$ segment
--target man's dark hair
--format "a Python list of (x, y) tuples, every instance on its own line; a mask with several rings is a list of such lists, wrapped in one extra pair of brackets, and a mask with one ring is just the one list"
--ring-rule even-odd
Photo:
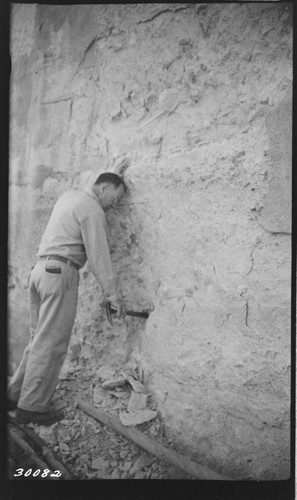
[(118, 188), (121, 184), (124, 186), (125, 191), (127, 191), (127, 187), (122, 178), (118, 175), (114, 173), (110, 172), (105, 172), (101, 174), (100, 174), (94, 184), (96, 185), (104, 183), (108, 183), (113, 185)]

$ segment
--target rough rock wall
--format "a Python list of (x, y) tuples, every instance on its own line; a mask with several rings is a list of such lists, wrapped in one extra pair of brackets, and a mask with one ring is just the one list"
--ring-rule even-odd
[(168, 433), (173, 434), (177, 448), (190, 454), (192, 458), (236, 478), (283, 479), (289, 476), (290, 328), (290, 216), (292, 36), (291, 7), (287, 4), (244, 3), (240, 4), (160, 4), (65, 6), (14, 5), (12, 15), (11, 52), (12, 62), (11, 107), (10, 234), (10, 331), (13, 362), (17, 362), (28, 336), (28, 277), (44, 227), (57, 197), (68, 188), (82, 186), (99, 171), (111, 169), (119, 157), (130, 155), (130, 165), (124, 175), (130, 191), (124, 205), (109, 214), (112, 253), (122, 290), (131, 306), (155, 308), (146, 323), (130, 319), (109, 328), (100, 307), (100, 289), (86, 266), (81, 272), (79, 308), (70, 353), (70, 361), (120, 364), (133, 357), (143, 369), (146, 381), (155, 395)]

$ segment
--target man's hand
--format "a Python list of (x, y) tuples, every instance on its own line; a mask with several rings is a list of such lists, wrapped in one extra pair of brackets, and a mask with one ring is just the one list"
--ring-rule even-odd
[(116, 299), (118, 300), (114, 300), (110, 301), (110, 306), (112, 310), (116, 310), (116, 313), (114, 313), (114, 317), (117, 318), (124, 318), (126, 315), (126, 306), (123, 300), (121, 299)]
[(131, 162), (131, 156), (128, 152), (128, 154), (124, 154), (114, 160), (113, 163), (112, 168), (109, 170), (116, 174), (120, 176), (122, 176), (126, 169), (130, 166)]

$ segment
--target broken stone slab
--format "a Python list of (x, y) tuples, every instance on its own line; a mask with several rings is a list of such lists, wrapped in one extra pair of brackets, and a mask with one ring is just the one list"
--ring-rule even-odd
[(107, 399), (103, 401), (102, 400), (101, 406), (104, 408), (111, 406), (113, 404), (112, 400), (108, 399)]
[(89, 440), (89, 444), (94, 447), (97, 447), (98, 445), (98, 438), (96, 437), (91, 437)]
[(126, 458), (129, 452), (128, 450), (121, 450), (119, 454), (120, 458), (122, 459)]
[(113, 479), (120, 479), (121, 477), (120, 472), (117, 470), (116, 470), (112, 472), (111, 477)]
[(54, 409), (57, 411), (67, 407), (68, 405), (66, 401), (60, 401), (56, 403), (55, 402)]
[(114, 460), (118, 461), (120, 459), (120, 455), (117, 451), (113, 450), (109, 450), (109, 454)]
[(97, 477), (97, 473), (95, 472), (90, 472), (92, 473), (87, 473), (86, 475), (88, 479), (95, 479)]
[(70, 371), (61, 372), (59, 376), (59, 380), (72, 380), (74, 379), (73, 372), (74, 374), (74, 370)]
[(72, 344), (69, 349), (69, 351), (70, 351), (68, 355), (71, 362), (76, 361), (78, 360), (81, 350), (81, 345), (79, 341), (78, 343)]
[(126, 381), (130, 382), (129, 383), (132, 387), (135, 392), (146, 393), (147, 393), (147, 391), (144, 385), (139, 381), (134, 378), (130, 375), (124, 372), (122, 372), (122, 374)]
[(75, 367), (66, 362), (65, 362), (59, 375), (59, 380), (62, 380), (60, 381), (71, 379), (71, 380), (75, 378), (76, 373), (82, 370), (82, 366), (75, 366)]
[(125, 409), (125, 403), (122, 401), (121, 401), (117, 403), (113, 406), (113, 410), (121, 410)]
[(145, 467), (151, 465), (155, 458), (147, 454), (144, 454), (138, 458), (132, 467), (130, 471), (130, 474), (134, 474), (133, 475), (140, 470)]
[(127, 409), (129, 413), (132, 413), (136, 411), (145, 409), (147, 404), (147, 402), (148, 394), (144, 394), (140, 392), (136, 392), (132, 391), (128, 404)]
[(147, 422), (151, 420), (157, 416), (157, 411), (154, 411), (149, 409), (145, 409), (143, 410), (139, 410), (132, 413), (126, 412), (120, 412), (119, 416), (121, 423), (125, 426), (135, 426)]
[(132, 463), (131, 462), (127, 462), (123, 464), (123, 469), (121, 469), (125, 472), (129, 472), (131, 468)]
[(38, 434), (40, 437), (40, 438), (45, 440), (46, 441), (52, 443), (50, 444), (55, 444), (57, 440), (56, 434), (55, 433), (53, 429), (49, 427), (41, 426), (43, 427), (40, 427)]
[(107, 472), (105, 471), (97, 471), (96, 476), (97, 479), (110, 479), (110, 475), (108, 471)]
[(136, 479), (145, 479), (146, 477), (146, 473), (142, 471), (137, 471), (134, 477)]
[(102, 389), (100, 388), (102, 387), (95, 387), (93, 391), (93, 399), (94, 403), (99, 403), (99, 404), (105, 399), (106, 395)]
[(159, 425), (158, 427), (155, 423), (151, 425), (149, 429), (149, 434), (153, 437), (157, 437), (159, 434)]
[(130, 359), (129, 361), (125, 362), (122, 368), (121, 372), (131, 376), (141, 381), (142, 381), (141, 377), (139, 377), (139, 369), (138, 362), (134, 359)]
[(68, 442), (71, 438), (70, 429), (68, 428), (62, 428), (61, 427), (57, 429), (56, 434), (57, 438), (59, 441)]
[(70, 450), (69, 447), (65, 442), (61, 441), (59, 444), (60, 451), (67, 452), (71, 451)]
[(101, 470), (105, 470), (109, 468), (109, 462), (105, 460), (100, 457), (98, 457), (92, 461), (91, 466), (92, 469)]
[(71, 422), (70, 421), (69, 419), (64, 419), (60, 420), (59, 424), (66, 425), (67, 425)]
[(130, 395), (127, 391), (121, 390), (114, 390), (116, 391), (110, 390), (109, 393), (117, 398), (127, 399), (131, 396)]
[(115, 370), (113, 367), (106, 365), (104, 365), (95, 371), (95, 377), (100, 379), (103, 380), (107, 380), (113, 378), (115, 375)]
[(126, 379), (122, 376), (120, 376), (106, 381), (102, 383), (102, 388), (107, 389), (113, 389), (117, 387), (121, 387), (125, 385), (126, 383)]

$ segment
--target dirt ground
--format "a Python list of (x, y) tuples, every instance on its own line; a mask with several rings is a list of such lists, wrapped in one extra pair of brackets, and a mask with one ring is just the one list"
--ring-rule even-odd
[[(96, 374), (96, 368), (76, 366), (69, 369), (61, 375), (53, 401), (53, 407), (62, 409), (66, 417), (61, 421), (49, 427), (30, 424), (31, 428), (41, 437), (45, 440), (58, 457), (78, 479), (193, 479), (184, 472), (148, 453), (130, 440), (113, 429), (102, 424), (78, 408), (78, 401), (82, 400), (118, 418), (121, 411), (126, 412), (133, 390), (130, 384), (121, 382), (122, 386), (111, 389), (103, 389), (104, 382)], [(155, 418), (136, 426), (138, 430), (167, 447), (172, 449), (172, 442), (165, 435), (162, 423), (157, 413)], [(146, 410), (155, 410), (152, 397), (148, 394)]]

